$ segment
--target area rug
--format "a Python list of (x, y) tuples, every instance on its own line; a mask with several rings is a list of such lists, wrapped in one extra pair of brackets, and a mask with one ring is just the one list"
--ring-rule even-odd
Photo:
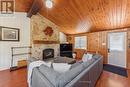
[(105, 64), (104, 63), (103, 68), (106, 72), (107, 71), (117, 74), (123, 76), (128, 77), (127, 70), (127, 69), (122, 68), (111, 65)]

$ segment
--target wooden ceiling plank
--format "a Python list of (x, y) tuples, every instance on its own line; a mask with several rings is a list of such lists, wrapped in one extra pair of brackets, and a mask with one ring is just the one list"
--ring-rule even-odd
[[(92, 24), (95, 25), (96, 25), (96, 22), (94, 16), (93, 18), (94, 15), (91, 11), (90, 13), (91, 10), (89, 6), (89, 2), (85, 4), (87, 4), (88, 13), (89, 11), (89, 16), (87, 17), (90, 17), (92, 21)], [(91, 15), (90, 16), (90, 14), (91, 14)]]
[(33, 0), (15, 0), (15, 11), (18, 12), (27, 12), (30, 8), (30, 7), (32, 4)]
[(123, 0), (122, 5), (122, 14), (123, 12), (122, 19), (123, 17), (122, 22), (122, 24), (121, 22), (122, 26), (125, 26), (126, 20), (127, 14), (126, 16), (127, 10), (127, 0)]
[[(120, 8), (120, 12), (119, 11), (117, 16), (118, 16), (117, 22), (118, 20), (119, 22), (117, 26), (118, 27), (123, 26), (123, 23), (122, 25), (124, 18), (123, 13), (124, 15), (123, 11), (124, 13), (123, 8), (123, 4), (125, 3), (119, 3), (119, 0), (118, 0), (119, 8), (119, 9), (116, 10), (119, 10)], [(121, 2), (122, 2), (122, 1), (121, 0)]]
[[(101, 5), (100, 6), (103, 13), (104, 18), (103, 16), (103, 22), (105, 23), (105, 27), (109, 25), (109, 18), (106, 16), (108, 15), (103, 7), (105, 3), (104, 4), (104, 0), (100, 0)], [(105, 19), (106, 19), (106, 20), (105, 21)]]
[(114, 4), (113, 13), (113, 28), (115, 28), (117, 24), (117, 18), (116, 20), (117, 16), (117, 10), (116, 7), (117, 9), (116, 5), (117, 7), (116, 3), (117, 5), (116, 1), (118, 0), (114, 0)]
[(40, 3), (43, 3), (39, 1), (41, 0), (34, 0), (32, 5), (30, 9), (27, 14), (27, 17), (31, 18), (33, 16), (31, 15), (36, 15), (41, 9), (42, 8), (42, 4)]
[[(107, 24), (108, 23), (106, 19), (106, 21), (104, 21), (105, 17), (105, 13), (102, 7), (103, 5), (102, 4), (102, 0), (99, 0), (99, 8), (101, 8), (100, 12), (101, 11), (99, 14), (100, 14), (100, 19), (102, 19), (103, 23), (104, 28)], [(100, 23), (101, 25), (101, 20)]]
[[(77, 31), (77, 27), (80, 23), (81, 25), (80, 32), (83, 32), (88, 30), (89, 28), (91, 32), (92, 31), (109, 30), (120, 28), (122, 28), (130, 26), (130, 0), (53, 0), (54, 4), (52, 8), (51, 9), (47, 9), (43, 0), (36, 0), (41, 2), (40, 5), (42, 2), (42, 7), (40, 11), (41, 16), (42, 15), (59, 26), (61, 29), (59, 30), (69, 34), (73, 34), (78, 33)], [(19, 12), (25, 12), (29, 11), (34, 0), (15, 0), (16, 2), (16, 11)], [(83, 26), (82, 24), (83, 22)]]

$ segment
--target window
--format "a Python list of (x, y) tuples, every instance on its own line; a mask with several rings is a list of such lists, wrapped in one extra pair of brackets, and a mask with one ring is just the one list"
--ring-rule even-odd
[(87, 37), (85, 36), (77, 36), (79, 37), (75, 37), (75, 48), (78, 49), (86, 49), (87, 45)]
[(110, 50), (119, 51), (123, 51), (124, 49), (124, 42), (125, 42), (123, 33), (110, 33), (109, 36), (109, 44)]

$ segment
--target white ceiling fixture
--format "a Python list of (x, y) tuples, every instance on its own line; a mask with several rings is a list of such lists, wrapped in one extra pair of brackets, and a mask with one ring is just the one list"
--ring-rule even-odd
[(52, 8), (53, 6), (53, 1), (51, 0), (46, 0), (45, 3), (47, 8)]

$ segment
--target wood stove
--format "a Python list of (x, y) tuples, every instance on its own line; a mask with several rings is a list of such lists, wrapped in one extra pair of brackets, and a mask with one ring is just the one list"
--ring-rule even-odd
[(48, 48), (49, 49), (44, 49), (43, 52), (43, 60), (45, 60), (49, 58), (54, 58), (54, 49)]

